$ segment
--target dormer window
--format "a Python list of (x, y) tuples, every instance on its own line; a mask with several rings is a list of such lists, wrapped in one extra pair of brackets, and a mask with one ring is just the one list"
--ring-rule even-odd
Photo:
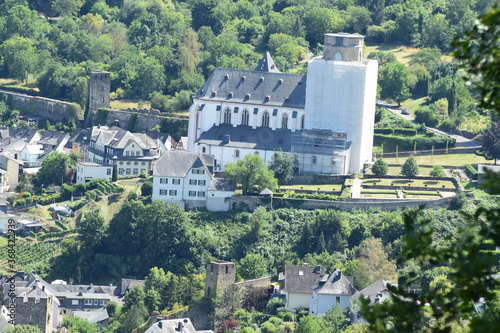
[(304, 271), (303, 270), (299, 270), (298, 274), (299, 272), (299, 276), (303, 276), (304, 275)]

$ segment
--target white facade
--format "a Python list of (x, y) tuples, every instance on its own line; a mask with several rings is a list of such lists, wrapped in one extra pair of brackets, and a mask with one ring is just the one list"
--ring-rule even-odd
[(0, 233), (2, 232), (6, 232), (8, 228), (9, 222), (8, 224), (9, 219), (13, 219), (15, 223), (16, 221), (17, 223), (17, 216), (10, 214), (6, 214), (0, 211)]
[(76, 179), (76, 183), (84, 183), (93, 179), (99, 178), (103, 178), (107, 179), (112, 177), (112, 170), (113, 166), (109, 165), (105, 165), (91, 162), (78, 162), (77, 165)]
[(306, 96), (306, 108), (305, 127), (309, 129), (325, 129), (347, 133), (347, 140), (352, 142), (351, 149), (351, 161), (348, 172), (358, 172), (363, 169), (364, 163), (371, 161), (373, 142), (376, 92), (377, 84), (378, 63), (376, 61), (350, 62), (327, 60), (320, 58), (315, 58), (309, 63)]
[(311, 290), (311, 293), (302, 293), (288, 292), (286, 297), (286, 308), (289, 309), (293, 309), (302, 308), (307, 309), (308, 307), (309, 309), (312, 292)]
[(205, 168), (195, 168), (189, 170), (185, 177), (171, 177), (153, 176), (153, 192), (152, 199), (157, 200), (161, 200), (177, 202), (183, 208), (186, 200), (193, 201), (199, 201), (206, 205), (207, 197), (207, 189), (209, 186), (212, 179)]
[(350, 295), (336, 294), (319, 294), (314, 291), (310, 298), (309, 309), (310, 313), (316, 315), (320, 315), (325, 314), (328, 309), (332, 308), (335, 304), (339, 304), (342, 309), (350, 308), (352, 307)]

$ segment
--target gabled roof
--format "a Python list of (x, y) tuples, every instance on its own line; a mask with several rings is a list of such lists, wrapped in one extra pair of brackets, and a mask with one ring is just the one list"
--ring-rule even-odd
[(125, 294), (126, 291), (129, 291), (133, 289), (136, 285), (142, 288), (146, 287), (145, 286), (145, 280), (129, 279), (122, 278), (121, 283), (121, 294)]
[(38, 142), (38, 144), (48, 145), (55, 146), (59, 145), (63, 140), (68, 139), (69, 139), (69, 135), (65, 133), (54, 131), (50, 131), (48, 130), (44, 132), (42, 136)]
[(189, 171), (193, 168), (204, 168), (212, 178), (211, 171), (214, 164), (214, 159), (212, 155), (203, 154), (194, 152), (179, 151), (171, 150), (162, 155), (155, 164), (153, 172), (153, 176), (170, 177), (178, 177), (182, 178), (186, 176)]
[(179, 318), (181, 319), (176, 319), (162, 320), (155, 323), (147, 330), (147, 332), (170, 333), (214, 333), (210, 330), (204, 331), (197, 331), (189, 318)]
[(99, 323), (110, 318), (106, 309), (106, 308), (96, 310), (92, 311), (73, 311), (72, 314), (75, 317), (81, 318), (86, 320), (90, 322), (91, 323)]
[(346, 295), (350, 296), (356, 293), (357, 291), (345, 275), (342, 274), (342, 272), (335, 268), (334, 272), (329, 275), (328, 278), (322, 281), (319, 281), (318, 285), (313, 290), (318, 294)]
[[(213, 126), (207, 131), (202, 133), (196, 142), (200, 143), (238, 148), (258, 149), (267, 150), (276, 150), (291, 151), (292, 139), (292, 132), (288, 129), (277, 129), (273, 131), (269, 128), (263, 127), (258, 127), (253, 130), (251, 126), (242, 125), (234, 127), (229, 124), (222, 124), (218, 126)], [(229, 138), (229, 142), (224, 141)], [(300, 130), (295, 132), (299, 134)]]
[(317, 285), (319, 281), (324, 275), (326, 271), (324, 266), (319, 266), (296, 265), (286, 265), (285, 268), (285, 286), (284, 290), (288, 293), (307, 293), (312, 294), (313, 288)]
[(253, 106), (257, 105), (278, 106), (301, 109), (305, 108), (306, 76), (301, 75), (278, 73), (263, 71), (242, 70), (217, 68), (212, 73), (205, 83), (195, 96), (195, 99), (200, 99), (205, 101), (234, 103), (251, 105)]
[(367, 287), (356, 293), (352, 296), (351, 297), (351, 303), (353, 303), (359, 299), (362, 296), (369, 299), (371, 304), (376, 302), (377, 298), (378, 297), (376, 296), (385, 291), (388, 291), (387, 285), (387, 281), (386, 281), (382, 279), (376, 281)]
[(255, 67), (255, 71), (262, 71), (267, 72), (280, 73), (280, 72), (276, 66), (273, 59), (268, 51), (266, 51), (265, 55), (260, 59), (256, 68)]
[(70, 148), (72, 148), (72, 144), (75, 143), (82, 145), (82, 144), (87, 143), (91, 134), (91, 130), (87, 129), (76, 129), (71, 136), (65, 146), (65, 147)]
[(110, 128), (103, 126), (97, 127), (93, 127), (91, 137), (95, 142), (100, 135), (103, 145), (112, 147), (118, 149), (124, 149), (130, 144), (134, 142), (142, 149), (158, 149), (159, 147), (156, 141), (152, 138), (146, 134), (142, 133), (132, 133), (128, 131), (118, 127), (114, 126)]

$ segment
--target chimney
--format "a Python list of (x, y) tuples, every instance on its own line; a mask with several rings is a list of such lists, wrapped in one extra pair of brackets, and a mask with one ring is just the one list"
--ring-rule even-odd
[(162, 321), (160, 321), (158, 322), (158, 326), (161, 330), (162, 328), (162, 323), (163, 325)]
[(45, 291), (45, 287), (46, 286), (42, 285), (42, 291)]
[(183, 325), (181, 321), (180, 320), (176, 329), (176, 331), (181, 332), (183, 327)]
[(228, 144), (230, 141), (230, 135), (224, 135), (223, 142), (224, 144)]

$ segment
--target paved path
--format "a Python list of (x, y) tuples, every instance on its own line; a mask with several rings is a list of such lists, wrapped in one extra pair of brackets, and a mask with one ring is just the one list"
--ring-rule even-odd
[[(480, 141), (472, 140), (460, 135), (452, 134), (447, 133), (437, 129), (426, 126), (426, 129), (432, 132), (440, 134), (455, 139), (456, 141), (455, 147), (468, 147), (470, 148), (475, 147), (479, 148), (483, 145)], [(385, 108), (392, 113), (412, 122), (417, 125), (419, 125), (411, 115), (403, 115), (400, 108), (396, 105), (389, 104), (385, 101), (381, 100), (377, 100), (377, 105)]]
[(351, 187), (351, 198), (360, 198), (361, 192), (361, 190), (362, 180), (358, 178), (355, 178)]

